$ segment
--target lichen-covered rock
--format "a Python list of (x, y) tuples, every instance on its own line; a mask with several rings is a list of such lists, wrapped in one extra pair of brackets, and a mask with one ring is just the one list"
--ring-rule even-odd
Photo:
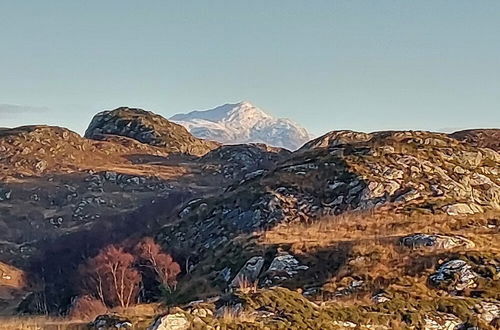
[(432, 234), (413, 234), (401, 238), (400, 241), (401, 244), (407, 247), (415, 248), (426, 247), (434, 247), (440, 249), (450, 249), (458, 247), (473, 248), (475, 247), (475, 243), (470, 240), (463, 237), (459, 236)]
[(458, 203), (454, 204), (448, 205), (444, 207), (445, 212), (450, 215), (465, 215), (470, 214), (481, 213), (482, 211), (480, 207), (474, 204)]
[(147, 330), (185, 330), (190, 328), (191, 322), (185, 314), (181, 312), (178, 313), (170, 314), (158, 318)]
[(305, 144), (300, 150), (307, 150), (319, 148), (333, 148), (342, 145), (346, 145), (355, 143), (360, 142), (364, 142), (368, 141), (372, 138), (371, 134), (361, 132), (357, 132), (348, 130), (342, 130), (340, 131), (333, 131), (324, 135)]
[(477, 282), (479, 275), (474, 272), (471, 265), (469, 265), (466, 261), (455, 259), (447, 262), (441, 265), (436, 272), (429, 277), (430, 283), (439, 288), (449, 291), (462, 291), (469, 288), (473, 288), (477, 286)]
[(217, 143), (196, 138), (192, 135), (182, 126), (171, 122), (159, 115), (140, 109), (123, 107), (109, 111), (105, 111), (95, 115), (85, 133), (85, 137), (100, 140), (106, 135), (115, 135), (128, 137), (143, 143), (158, 147), (166, 148), (169, 152), (174, 153), (187, 154), (200, 156), (205, 154), (219, 145)]
[(424, 325), (423, 330), (459, 330), (461, 326), (464, 322), (454, 315), (452, 314), (435, 312), (435, 313), (427, 315), (424, 319)]
[(238, 287), (243, 285), (248, 284), (254, 283), (257, 279), (261, 271), (264, 264), (264, 258), (259, 256), (255, 256), (250, 258), (240, 270), (232, 281), (231, 283), (231, 287)]
[(389, 297), (384, 293), (380, 293), (378, 294), (377, 294), (372, 297), (372, 301), (377, 304), (378, 304), (390, 301), (392, 299)]
[(500, 302), (486, 301), (480, 301), (475, 307), (478, 317), (487, 323), (491, 323), (494, 319), (499, 318), (500, 318)]

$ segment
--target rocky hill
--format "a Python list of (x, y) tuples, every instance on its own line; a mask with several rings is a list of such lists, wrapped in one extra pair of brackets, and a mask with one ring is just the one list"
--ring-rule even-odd
[(215, 149), (218, 145), (213, 142), (199, 139), (194, 137), (183, 127), (171, 122), (160, 116), (151, 112), (139, 109), (123, 107), (110, 111), (105, 111), (98, 114), (94, 117), (85, 133), (85, 137), (92, 139), (102, 139), (103, 135), (115, 135), (128, 137), (149, 145), (165, 148), (170, 153), (174, 153), (187, 154), (199, 156), (205, 154), (209, 151)]
[(226, 144), (261, 143), (272, 146), (295, 150), (312, 138), (308, 132), (297, 124), (287, 119), (279, 118), (275, 118), (249, 102), (242, 102), (235, 104), (226, 104), (209, 110), (199, 111), (194, 111), (187, 114), (177, 114), (169, 119), (184, 126), (194, 135), (201, 138), (217, 141)]
[[(212, 304), (213, 308), (227, 309), (241, 316), (237, 322), (243, 322), (252, 315), (262, 327), (275, 327), (327, 329), (356, 327), (448, 329), (449, 325), (457, 326), (470, 322), (484, 326), (500, 316), (499, 290), (500, 262), (498, 245), (500, 200), (499, 179), (500, 155), (492, 149), (474, 147), (443, 134), (424, 132), (380, 132), (369, 134), (337, 130), (312, 141), (277, 165), (275, 169), (255, 176), (222, 195), (189, 203), (179, 214), (179, 220), (164, 227), (157, 238), (172, 250), (177, 248), (193, 264), (189, 278), (197, 284), (198, 290), (191, 291), (192, 281), (179, 289), (177, 299), (188, 301), (222, 294), (231, 288), (246, 288), (254, 294)], [(317, 303), (311, 305), (310, 316), (305, 316), (303, 298), (290, 291), (268, 291), (267, 287), (277, 285), (296, 290)], [(360, 307), (349, 307), (354, 301)], [(205, 323), (214, 324), (210, 317)]]
[[(106, 134), (99, 134), (95, 118), (86, 133), (98, 140), (84, 138), (65, 128), (46, 126), (31, 126), (0, 130), (0, 260), (25, 271), (29, 278), (43, 278), (45, 290), (42, 294), (51, 301), (46, 308), (52, 312), (67, 304), (72, 294), (67, 279), (86, 255), (91, 255), (104, 245), (147, 233), (158, 227), (158, 215), (174, 215), (178, 206), (194, 198), (219, 193), (227, 186), (239, 181), (251, 172), (271, 169), (275, 160), (289, 153), (262, 146), (219, 147), (214, 143), (194, 138), (185, 129), (149, 112), (123, 109), (108, 115), (120, 122), (117, 118), (132, 118), (127, 127), (118, 132), (105, 130)], [(19, 297), (24, 298), (30, 310), (42, 293), (30, 294), (20, 287), (14, 296), (10, 285), (4, 295), (0, 294), (0, 315), (9, 312), (19, 304)], [(155, 129), (153, 136), (163, 134), (162, 129), (173, 128), (165, 135), (152, 141), (141, 138), (146, 126)], [(196, 153), (205, 154), (203, 158), (196, 157)], [(236, 174), (227, 175), (234, 169)]]
[(114, 163), (119, 164), (124, 161), (123, 156), (129, 154), (139, 154), (144, 153), (159, 156), (168, 155), (165, 150), (146, 145), (130, 139), (123, 138), (119, 141), (111, 142), (94, 141), (82, 138), (76, 133), (64, 128), (48, 126), (26, 126), (12, 129), (4, 129), (0, 131), (0, 151), (2, 155), (0, 159), (1, 172), (0, 177), (5, 178), (9, 176), (28, 176), (41, 175), (45, 173), (70, 172), (88, 169), (97, 169), (104, 164)]
[[(322, 217), (335, 215), (350, 211), (374, 210), (378, 208), (389, 209), (394, 213), (413, 214), (446, 214), (453, 215), (482, 213), (489, 210), (500, 211), (500, 183), (498, 173), (500, 162), (500, 154), (488, 148), (475, 148), (450, 138), (443, 134), (423, 132), (382, 132), (369, 134), (346, 131), (336, 131), (312, 141), (277, 165), (272, 172), (259, 174), (220, 198), (199, 201), (184, 209), (180, 216), (190, 220), (203, 231), (203, 236), (220, 240), (220, 233), (263, 228), (284, 222), (301, 222), (308, 223)], [(173, 229), (177, 235), (181, 235), (177, 229)], [(206, 230), (207, 225), (213, 232)]]
[[(61, 127), (35, 126), (0, 130), (0, 314), (19, 312), (65, 314), (76, 294), (71, 280), (84, 259), (94, 256), (103, 246), (153, 235), (183, 268), (176, 289), (163, 296), (169, 304), (157, 318), (152, 314), (138, 323), (130, 317), (136, 328), (173, 329), (173, 323), (187, 328), (322, 329), (370, 328), (385, 329), (449, 329), (456, 327), (494, 329), (500, 317), (500, 155), (495, 149), (495, 131), (479, 130), (446, 134), (408, 131), (372, 132), (334, 131), (307, 143), (294, 152), (259, 144), (220, 145), (193, 137), (183, 128), (149, 112), (136, 109), (122, 108), (96, 115), (84, 137)], [(106, 317), (98, 322), (125, 322), (120, 318)]]
[(455, 132), (449, 135), (451, 137), (478, 147), (483, 147), (490, 148), (497, 151), (500, 151), (500, 129), (471, 129), (469, 130), (464, 130)]

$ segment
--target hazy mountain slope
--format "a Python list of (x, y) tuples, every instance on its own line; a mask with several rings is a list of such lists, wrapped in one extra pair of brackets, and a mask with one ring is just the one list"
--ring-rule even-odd
[(226, 104), (210, 110), (202, 111), (194, 111), (187, 114), (177, 114), (169, 119), (184, 126), (194, 135), (200, 138), (214, 140), (226, 144), (255, 143), (262, 143), (291, 150), (296, 150), (311, 138), (310, 134), (306, 130), (290, 120), (281, 118), (276, 118), (266, 113), (261, 109), (248, 102), (242, 102), (235, 104)]

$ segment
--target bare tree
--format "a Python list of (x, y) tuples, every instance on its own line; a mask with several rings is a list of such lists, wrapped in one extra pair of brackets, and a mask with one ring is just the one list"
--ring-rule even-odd
[(124, 251), (123, 248), (112, 245), (109, 245), (100, 251), (99, 254), (89, 260), (79, 268), (79, 273), (81, 280), (81, 285), (84, 292), (93, 296), (100, 300), (106, 305), (112, 307), (118, 306), (123, 307), (127, 307), (138, 302), (139, 286), (142, 277), (140, 273), (133, 267), (135, 259), (133, 255)]
[(173, 260), (173, 259), (169, 254), (162, 252), (161, 247), (150, 237), (146, 237), (137, 244), (134, 250), (135, 253), (141, 266), (148, 268), (153, 271), (158, 281), (168, 290), (172, 290), (177, 285), (177, 277), (181, 270), (179, 264)]

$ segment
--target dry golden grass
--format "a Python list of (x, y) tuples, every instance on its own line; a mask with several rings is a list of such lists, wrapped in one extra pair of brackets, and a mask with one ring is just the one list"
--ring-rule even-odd
[[(0, 330), (72, 330), (80, 330), (87, 329), (87, 325), (91, 320), (80, 320), (61, 317), (37, 316), (19, 316), (17, 317), (0, 317)], [(168, 310), (167, 307), (159, 303), (152, 304), (142, 304), (123, 309), (125, 308), (116, 308), (109, 311), (109, 314), (116, 314), (133, 321), (133, 324), (138, 326), (138, 329), (146, 328), (156, 316), (164, 313)]]
[[(343, 215), (321, 219), (311, 224), (283, 224), (261, 234), (259, 240), (261, 245), (284, 247), (311, 267), (302, 280), (298, 280), (295, 286), (321, 285), (321, 294), (315, 297), (320, 300), (327, 300), (332, 298), (337, 289), (348, 287), (353, 280), (364, 280), (364, 288), (348, 297), (352, 300), (364, 300), (380, 289), (402, 292), (420, 297), (435, 297), (441, 294), (438, 290), (428, 290), (427, 279), (430, 273), (434, 271), (435, 266), (452, 255), (475, 253), (481, 255), (500, 256), (499, 212), (457, 217), (442, 215), (400, 215), (392, 213), (348, 213)], [(448, 250), (441, 250), (430, 247), (412, 249), (399, 245), (399, 238), (414, 233), (459, 235), (469, 239), (475, 243), (475, 247), (471, 249), (460, 247)]]
[(247, 322), (251, 323), (255, 321), (257, 316), (246, 312), (236, 311), (231, 308), (225, 308), (221, 318), (220, 319), (221, 323), (226, 324), (244, 323)]
[[(369, 240), (402, 236), (414, 233), (434, 233), (473, 236), (480, 239), (476, 243), (484, 243), (481, 238), (485, 235), (490, 238), (499, 234), (500, 222), (500, 212), (490, 212), (482, 214), (463, 216), (435, 215), (408, 215), (389, 213), (359, 212), (352, 212), (336, 216), (323, 218), (308, 224), (281, 224), (270, 230), (262, 233), (262, 243), (278, 244), (303, 243), (307, 245), (327, 246), (342, 241), (359, 240), (357, 239)], [(489, 222), (496, 224), (496, 228), (488, 228)]]
[(26, 317), (23, 316), (19, 317), (12, 317), (0, 318), (0, 329), (3, 330), (46, 330), (76, 330), (85, 329), (86, 323), (82, 321), (70, 320), (62, 318), (54, 318), (41, 316), (39, 317)]
[(256, 281), (252, 282), (246, 279), (245, 279), (238, 281), (238, 290), (244, 293), (253, 293), (257, 292), (258, 286), (258, 281)]

